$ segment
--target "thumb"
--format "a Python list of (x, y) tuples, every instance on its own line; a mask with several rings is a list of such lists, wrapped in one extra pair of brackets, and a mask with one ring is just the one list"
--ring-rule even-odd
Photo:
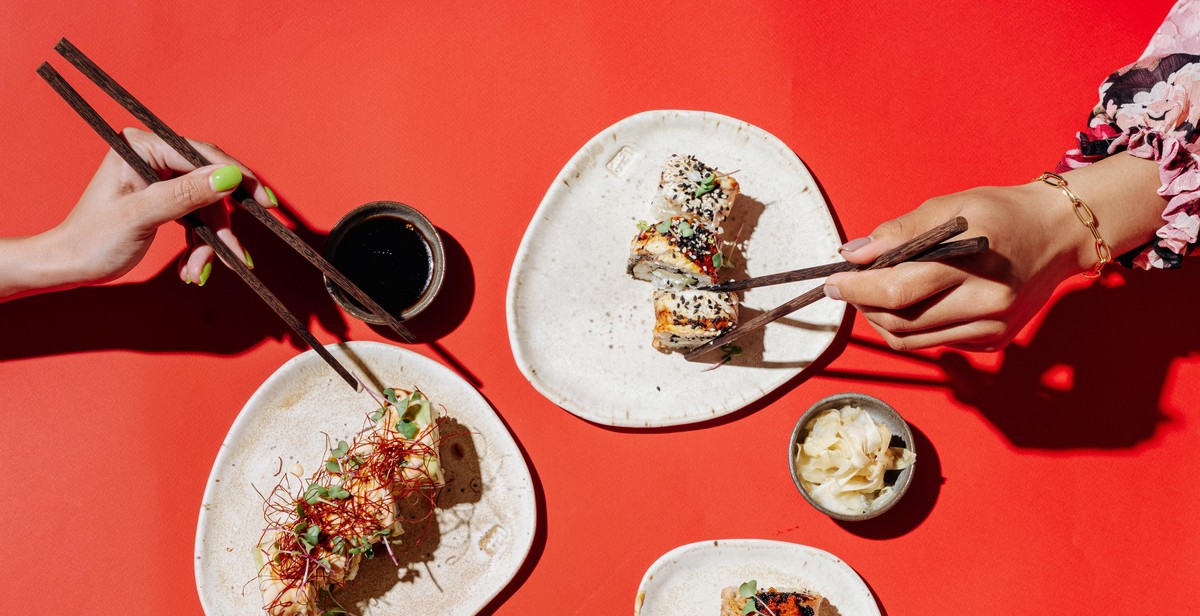
[(157, 226), (177, 219), (193, 211), (219, 201), (230, 194), (242, 182), (242, 173), (237, 165), (209, 165), (194, 170), (182, 176), (152, 184), (142, 191), (142, 197), (146, 199), (145, 218), (146, 222)]
[(869, 264), (883, 254), (920, 234), (933, 228), (946, 221), (938, 218), (946, 216), (946, 212), (937, 208), (920, 207), (894, 219), (882, 223), (868, 237), (851, 240), (839, 248), (839, 252), (846, 261), (858, 264)]

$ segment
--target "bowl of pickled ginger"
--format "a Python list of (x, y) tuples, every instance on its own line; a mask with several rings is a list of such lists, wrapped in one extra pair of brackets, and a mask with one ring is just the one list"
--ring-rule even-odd
[(895, 409), (878, 398), (860, 393), (840, 393), (818, 400), (797, 420), (789, 446), (789, 463), (796, 488), (814, 508), (837, 520), (858, 521), (873, 518), (885, 512), (898, 502), (909, 486), (916, 458), (912, 433), (907, 423)]

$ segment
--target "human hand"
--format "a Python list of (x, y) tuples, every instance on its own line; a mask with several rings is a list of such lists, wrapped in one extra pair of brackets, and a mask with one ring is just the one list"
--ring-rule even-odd
[[(164, 179), (150, 186), (113, 151), (109, 151), (75, 207), (61, 224), (47, 233), (61, 252), (63, 274), (74, 286), (114, 280), (132, 269), (146, 253), (158, 227), (194, 211), (236, 255), (242, 255), (249, 266), (254, 262), (230, 229), (229, 209), (224, 200), (240, 184), (266, 208), (277, 204), (275, 197), (246, 167), (211, 144), (188, 140), (214, 164), (197, 169), (158, 137), (146, 131), (126, 128), (122, 133), (133, 149)], [(180, 280), (204, 285), (211, 272), (214, 250), (189, 232), (187, 247), (177, 264)]]
[[(957, 216), (964, 216), (971, 226), (965, 236), (987, 236), (990, 248), (989, 253), (939, 262), (907, 262), (888, 269), (835, 274), (826, 281), (826, 295), (852, 303), (893, 348), (905, 350), (945, 345), (972, 351), (996, 351), (1008, 344), (1047, 301), (1058, 284), (1071, 275), (1089, 270), (1096, 260), (1091, 234), (1074, 216), (1070, 202), (1055, 188), (1039, 182), (1018, 186), (977, 188), (929, 200), (915, 210), (878, 226), (870, 237), (848, 242), (841, 251), (848, 261), (864, 264), (915, 236)], [(1157, 196), (1158, 177), (1154, 162), (1118, 155), (1064, 175), (1078, 195), (1091, 206), (1114, 254), (1120, 254), (1153, 238), (1165, 202)]]

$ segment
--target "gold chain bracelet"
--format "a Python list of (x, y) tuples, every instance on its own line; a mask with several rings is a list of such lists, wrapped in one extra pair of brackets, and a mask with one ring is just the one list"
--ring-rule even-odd
[(1104, 267), (1113, 261), (1110, 247), (1100, 234), (1097, 227), (1096, 218), (1091, 209), (1069, 188), (1066, 179), (1055, 173), (1045, 172), (1035, 179), (1060, 189), (1070, 201), (1074, 212), (1077, 217), (1088, 229), (1094, 237), (1094, 245), (1098, 261), (1092, 270), (1083, 274), (1085, 278), (1094, 279), (1099, 277)]

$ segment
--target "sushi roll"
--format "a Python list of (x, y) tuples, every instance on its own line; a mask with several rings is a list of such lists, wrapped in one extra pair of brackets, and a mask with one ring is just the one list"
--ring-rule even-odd
[(662, 170), (656, 198), (656, 208), (660, 217), (685, 216), (697, 219), (703, 224), (718, 232), (731, 210), (740, 189), (737, 180), (728, 175), (722, 175), (715, 167), (711, 167), (691, 155), (672, 155)]
[(661, 352), (686, 351), (715, 338), (736, 326), (738, 318), (738, 299), (733, 293), (704, 291), (693, 289), (654, 289), (655, 320), (653, 346)]
[(650, 282), (657, 288), (680, 288), (712, 284), (716, 278), (715, 255), (719, 254), (717, 237), (713, 230), (692, 219), (684, 217), (674, 217), (649, 227), (640, 232), (632, 243), (627, 270), (633, 278)]

